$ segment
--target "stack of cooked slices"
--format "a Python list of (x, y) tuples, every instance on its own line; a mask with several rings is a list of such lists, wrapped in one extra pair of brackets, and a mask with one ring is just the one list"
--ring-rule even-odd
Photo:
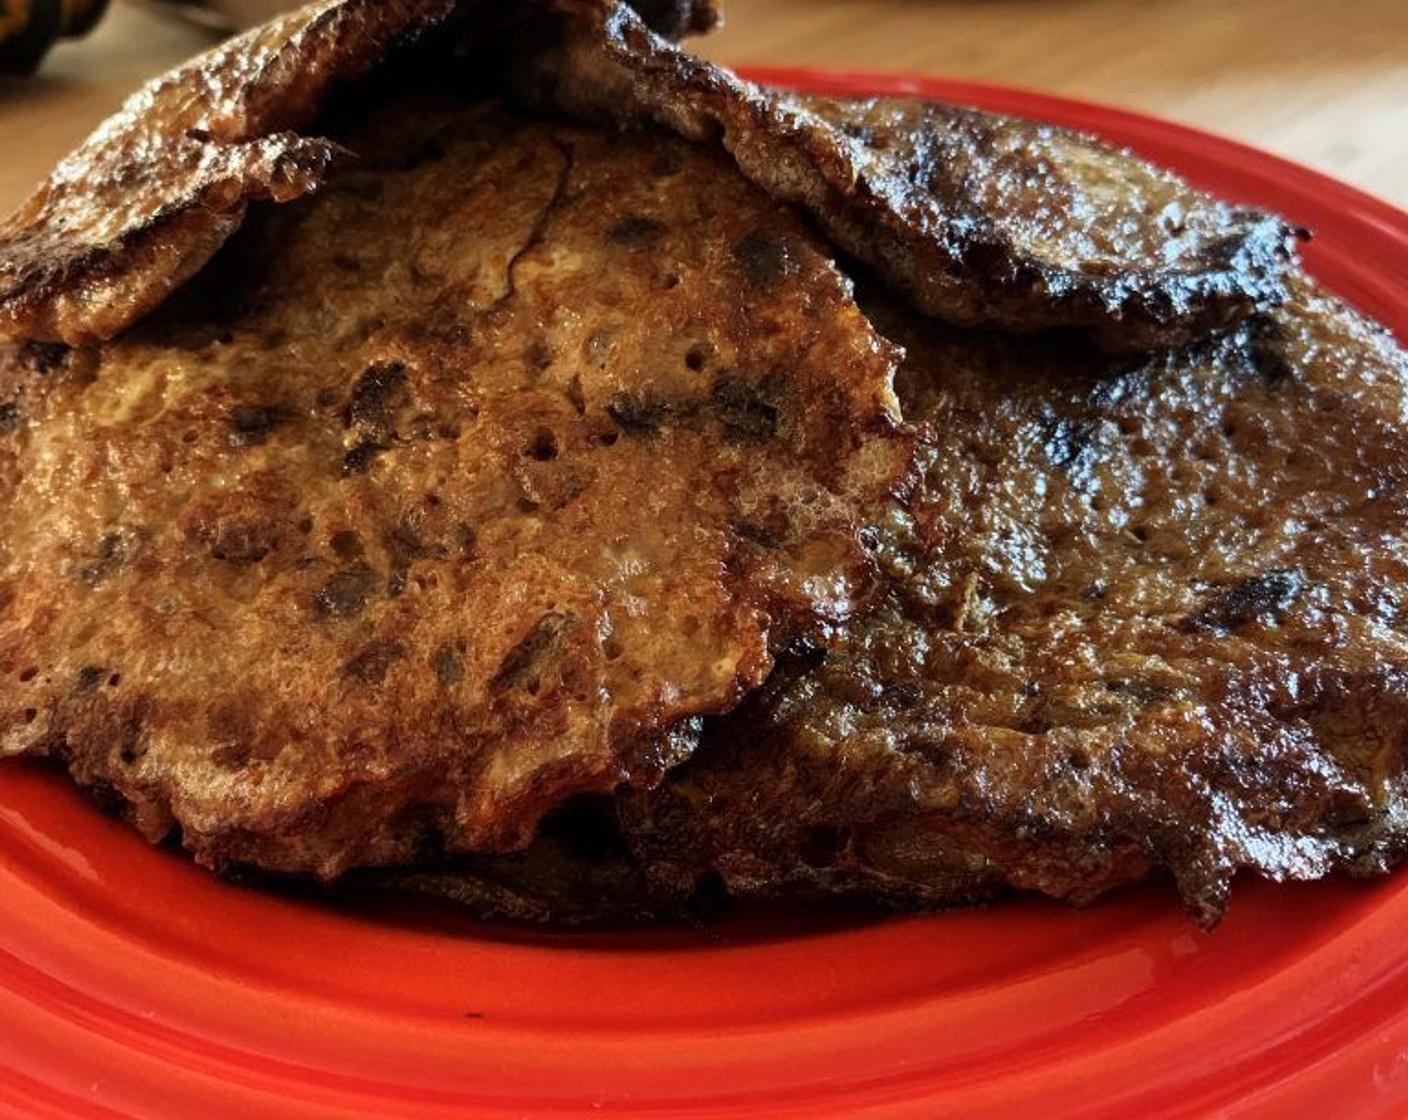
[(1385, 871), (1408, 843), (1404, 745), (1408, 740), (1408, 359), (1385, 332), (1327, 297), (1297, 269), (1290, 230), (1276, 217), (1216, 201), (1130, 155), (1059, 129), (931, 103), (833, 101), (762, 90), (682, 52), (667, 37), (713, 22), (705, 4), (655, 4), (644, 20), (609, 0), (330, 0), (246, 35), (148, 86), (62, 165), (0, 232), (0, 752), (56, 758), (99, 801), (217, 870), (369, 881), (450, 894), (488, 915), (572, 922), (681, 916), (707, 895), (850, 898), (919, 908), (973, 902), (1016, 886), (1083, 903), (1112, 887), (1168, 872), (1195, 918), (1215, 922), (1239, 867), (1277, 878)]

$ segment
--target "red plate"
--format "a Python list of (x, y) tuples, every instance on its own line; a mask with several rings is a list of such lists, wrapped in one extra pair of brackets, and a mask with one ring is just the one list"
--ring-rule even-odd
[[(29, 1118), (220, 1118), (551, 1117), (985, 1117), (1398, 1117), (1408, 1105), (1408, 873), (1382, 882), (1275, 886), (1243, 880), (1223, 927), (1204, 935), (1184, 919), (1169, 889), (1131, 891), (1082, 913), (1032, 899), (980, 911), (852, 924), (748, 916), (706, 930), (557, 936), (487, 929), (443, 912), (381, 906), (336, 908), (229, 887), (96, 813), (51, 772), (12, 762), (0, 768), (0, 1114)], [(1408, 216), (1334, 181), (1230, 142), (1129, 113), (1015, 91), (938, 81), (770, 70), (755, 77), (827, 93), (894, 92), (938, 96), (1075, 125), (1128, 144), (1223, 195), (1272, 207), (1319, 233), (1306, 258), (1327, 284), (1408, 337)]]

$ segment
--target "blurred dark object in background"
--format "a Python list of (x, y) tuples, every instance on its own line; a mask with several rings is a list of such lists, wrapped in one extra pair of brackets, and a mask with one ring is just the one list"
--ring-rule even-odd
[(27, 74), (33, 71), (50, 48), (58, 39), (84, 35), (93, 28), (107, 7), (108, 0), (0, 0), (0, 72)]
[(652, 29), (670, 39), (679, 39), (694, 34), (705, 34), (721, 22), (722, 14), (718, 0), (630, 0), (632, 5)]

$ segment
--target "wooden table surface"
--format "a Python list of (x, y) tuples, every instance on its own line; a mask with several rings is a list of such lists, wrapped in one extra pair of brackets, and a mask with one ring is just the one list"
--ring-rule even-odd
[[(696, 47), (702, 53), (728, 63), (748, 62), (899, 71), (993, 81), (1116, 104), (1160, 115), (1237, 138), (1310, 165), (1408, 209), (1408, 0), (727, 0), (728, 26)], [(0, 212), (11, 209), (46, 170), (141, 81), (212, 41), (209, 34), (117, 0), (101, 27), (87, 39), (59, 46), (35, 79), (0, 79)]]

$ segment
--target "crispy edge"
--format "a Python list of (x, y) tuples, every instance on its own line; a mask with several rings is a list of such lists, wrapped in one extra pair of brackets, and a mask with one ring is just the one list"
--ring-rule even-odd
[[(959, 232), (945, 203), (906, 176), (898, 160), (886, 158), (789, 95), (765, 90), (719, 67), (686, 54), (657, 37), (625, 7), (607, 0), (549, 0), (557, 20), (521, 59), (514, 84), (529, 101), (621, 127), (658, 124), (700, 143), (722, 143), (747, 176), (776, 197), (806, 208), (840, 248), (866, 263), (928, 314), (964, 325), (982, 324), (1023, 330), (1071, 327), (1087, 330), (1106, 349), (1125, 350), (1190, 341), (1285, 298), (1283, 276), (1294, 260), (1292, 230), (1274, 216), (1242, 208), (1225, 244), (1202, 270), (1176, 272), (1133, 260), (1129, 271), (1113, 276), (1040, 262), (985, 223), (975, 232)], [(1132, 158), (1097, 144), (1105, 158)]]
[(330, 0), (282, 17), (212, 50), (147, 84), (61, 163), (0, 230), (0, 337), (76, 343), (111, 337), (159, 304), (206, 262), (242, 222), (247, 204), (255, 199), (292, 200), (318, 187), (337, 150), (329, 141), (299, 136), (296, 130), (312, 122), (334, 88), (365, 74), (394, 47), (449, 15), (454, 0)]

